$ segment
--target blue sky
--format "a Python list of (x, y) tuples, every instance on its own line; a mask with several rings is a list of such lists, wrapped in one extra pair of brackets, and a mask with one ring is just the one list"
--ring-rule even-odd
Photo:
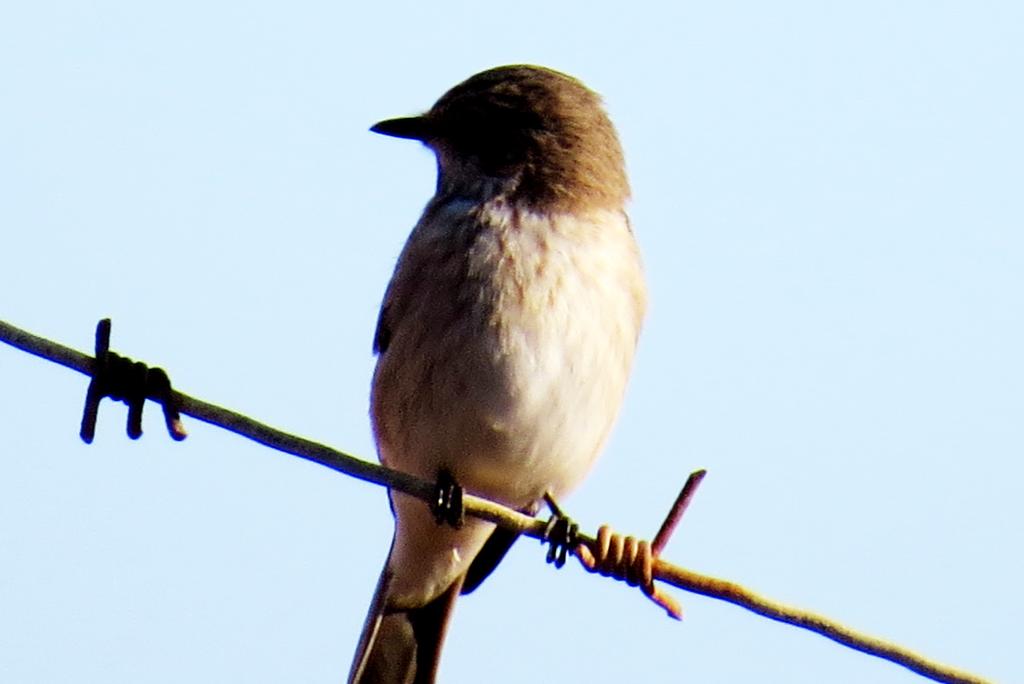
[[(372, 459), (367, 407), (373, 322), (396, 256), (434, 185), (433, 159), (422, 147), (369, 134), (372, 122), (425, 109), (448, 87), (486, 67), (528, 61), (572, 73), (603, 94), (623, 140), (634, 191), (631, 213), (645, 257), (652, 303), (626, 405), (602, 461), (566, 506), (590, 530), (602, 522), (651, 536), (690, 469), (711, 471), (665, 557), (694, 569), (723, 576), (1001, 681), (1024, 680), (1018, 653), (1024, 465), (1024, 245), (1021, 4), (1012, 2), (708, 3), (388, 3), (386, 8), (337, 3), (55, 2), (14, 4), (0, 12), (0, 318), (87, 351), (97, 319), (113, 316), (115, 350), (167, 368), (179, 389), (297, 433)], [(344, 675), (391, 534), (384, 492), (191, 420), (189, 440), (172, 444), (152, 410), (139, 443), (123, 437), (124, 407), (104, 404), (95, 444), (86, 448), (76, 437), (86, 378), (4, 346), (0, 354), (0, 679), (7, 682), (338, 682)], [(442, 664), (442, 681), (912, 682), (917, 676), (726, 604), (680, 593), (687, 619), (677, 624), (625, 586), (544, 565), (541, 547), (524, 541), (486, 585), (459, 605)]]

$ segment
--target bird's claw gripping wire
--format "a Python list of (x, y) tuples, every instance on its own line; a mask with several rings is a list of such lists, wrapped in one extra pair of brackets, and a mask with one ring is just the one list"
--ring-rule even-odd
[(579, 529), (577, 524), (563, 512), (551, 494), (545, 494), (544, 498), (552, 514), (548, 521), (542, 542), (549, 545), (546, 561), (560, 568), (564, 565), (570, 552), (574, 551), (579, 543)]
[(450, 471), (442, 468), (439, 473), (430, 507), (438, 525), (447, 524), (456, 529), (461, 528), (464, 521), (463, 488), (456, 480)]

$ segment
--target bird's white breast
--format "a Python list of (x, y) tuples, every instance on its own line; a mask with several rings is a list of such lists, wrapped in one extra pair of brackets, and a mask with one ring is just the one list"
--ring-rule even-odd
[(575, 486), (589, 470), (618, 412), (629, 373), (645, 305), (644, 287), (638, 253), (626, 216), (620, 211), (600, 211), (587, 215), (565, 214), (542, 215), (500, 206), (490, 210), (486, 220), (491, 228), (481, 233), (470, 253), (470, 269), (489, 279), (496, 295), (488, 344), (495, 346), (505, 402), (489, 416), (493, 429), (507, 438), (507, 451), (493, 454), (496, 477), (508, 465), (523, 473), (508, 491), (518, 497), (536, 498), (547, 491), (558, 495)]
[[(621, 403), (645, 307), (645, 293), (638, 251), (624, 212), (596, 211), (585, 214), (538, 214), (495, 201), (481, 206), (462, 201), (429, 208), (406, 244), (386, 297), (390, 342), (379, 360), (374, 379), (372, 413), (381, 459), (386, 465), (433, 480), (444, 467), (469, 491), (517, 508), (528, 508), (548, 492), (558, 496), (573, 488), (586, 474), (605, 440)], [(423, 503), (395, 494), (396, 536), (390, 563), (396, 600), (414, 603), (436, 594), (462, 571), (489, 533), (490, 525), (472, 519), (460, 530), (436, 526)]]
[(468, 490), (518, 506), (526, 506), (548, 490), (560, 494), (575, 485), (587, 471), (607, 435), (622, 398), (645, 306), (644, 287), (638, 253), (626, 216), (620, 211), (597, 211), (587, 214), (537, 214), (495, 201), (467, 212), (468, 204), (455, 204), (428, 214), (415, 231), (400, 260), (390, 292), (397, 313), (391, 345), (379, 361), (374, 390), (374, 418), (384, 462), (432, 479), (440, 467), (449, 468)]

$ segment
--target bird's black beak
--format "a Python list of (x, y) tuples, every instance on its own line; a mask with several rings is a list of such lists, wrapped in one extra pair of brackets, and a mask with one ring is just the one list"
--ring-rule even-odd
[(385, 120), (377, 123), (369, 129), (373, 132), (394, 137), (424, 141), (429, 140), (434, 134), (432, 121), (425, 116), (417, 116)]

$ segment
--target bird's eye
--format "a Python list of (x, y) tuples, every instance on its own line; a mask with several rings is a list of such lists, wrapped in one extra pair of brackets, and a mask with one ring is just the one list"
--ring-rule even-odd
[(508, 167), (523, 162), (529, 152), (530, 141), (536, 129), (536, 123), (530, 116), (510, 108), (491, 107), (486, 109), (462, 112), (460, 116), (453, 117), (449, 134), (452, 141), (463, 154), (477, 158), (485, 171), (495, 173), (506, 171)]

